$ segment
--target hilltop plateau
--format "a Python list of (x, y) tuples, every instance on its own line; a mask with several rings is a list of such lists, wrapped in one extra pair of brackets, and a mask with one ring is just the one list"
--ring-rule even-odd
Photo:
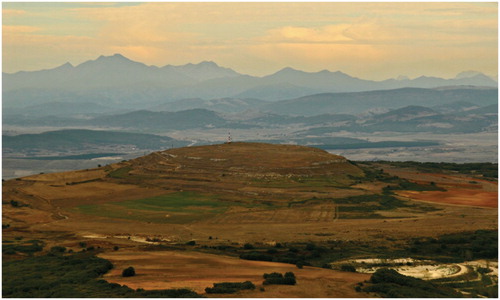
[[(341, 265), (360, 258), (407, 257), (452, 262), (468, 259), (494, 259), (496, 255), (492, 233), (497, 229), (497, 184), (493, 164), (440, 166), (382, 162), (374, 163), (357, 163), (319, 149), (301, 146), (235, 142), (215, 145), (176, 148), (155, 152), (141, 157), (91, 169), (59, 173), (39, 174), (5, 181), (3, 185), (3, 255), (11, 274), (26, 274), (19, 269), (27, 256), (48, 260), (76, 255), (96, 255), (110, 261), (115, 269), (94, 275), (109, 282), (127, 286), (141, 293), (159, 289), (189, 288), (201, 294), (214, 283), (251, 281), (261, 289), (237, 292), (236, 297), (365, 297), (372, 295), (354, 289), (357, 283), (370, 279), (368, 274), (350, 272)], [(297, 284), (289, 288), (272, 285), (260, 286), (262, 273), (295, 272)], [(121, 270), (132, 264), (140, 276), (121, 277)], [(451, 246), (437, 247), (447, 235), (458, 235)], [(27, 296), (15, 292), (9, 283), (9, 294)], [(431, 248), (425, 248), (430, 238), (435, 240)], [(482, 242), (473, 245), (468, 237)], [(203, 294), (218, 297), (223, 294)]]

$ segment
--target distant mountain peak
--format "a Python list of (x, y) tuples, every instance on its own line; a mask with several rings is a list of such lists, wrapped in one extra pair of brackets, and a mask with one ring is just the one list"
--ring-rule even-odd
[(275, 73), (275, 74), (292, 73), (304, 73), (306, 72), (295, 69), (291, 67), (285, 67), (283, 68)]
[(71, 63), (67, 62), (66, 63), (54, 69), (54, 70), (58, 69), (56, 70), (70, 69), (74, 67)]
[(474, 77), (478, 75), (485, 75), (480, 72), (471, 70), (467, 71), (464, 71), (456, 75), (455, 79), (459, 79), (470, 78)]
[(119, 61), (132, 61), (121, 54), (117, 53), (111, 56), (106, 56), (102, 55), (97, 58), (96, 61), (104, 61), (108, 60)]
[(197, 64), (199, 66), (205, 66), (218, 67), (220, 66), (216, 63), (212, 61), (203, 61)]

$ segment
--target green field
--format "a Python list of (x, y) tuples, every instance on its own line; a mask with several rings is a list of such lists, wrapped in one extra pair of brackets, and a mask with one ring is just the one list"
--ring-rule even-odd
[(211, 217), (217, 214), (225, 212), (231, 206), (243, 206), (246, 204), (220, 200), (217, 195), (204, 194), (193, 192), (177, 192), (154, 197), (105, 204), (87, 205), (82, 205), (75, 208), (77, 212), (105, 217), (128, 219), (158, 223), (187, 223)]

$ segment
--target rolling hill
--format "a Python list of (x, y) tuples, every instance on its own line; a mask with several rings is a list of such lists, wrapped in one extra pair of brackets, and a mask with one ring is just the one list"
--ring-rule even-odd
[(80, 153), (92, 152), (101, 147), (105, 147), (119, 149), (120, 146), (132, 146), (138, 149), (152, 149), (185, 146), (186, 142), (176, 140), (166, 136), (161, 136), (149, 134), (109, 131), (102, 131), (78, 129), (69, 129), (65, 130), (51, 131), (38, 134), (24, 134), (13, 136), (3, 136), (3, 149), (4, 155), (7, 153), (24, 153), (42, 150), (45, 152), (59, 152), (72, 151)]
[(498, 93), (498, 89), (479, 89), (459, 88), (442, 90), (438, 89), (406, 88), (400, 89), (372, 91), (368, 92), (346, 93), (328, 93), (312, 95), (298, 98), (270, 103), (260, 108), (262, 110), (282, 114), (295, 114), (309, 116), (327, 113), (337, 114), (341, 113), (348, 114), (357, 114), (378, 108), (389, 109), (396, 109), (411, 105), (426, 106), (431, 106), (447, 104), (459, 101), (469, 102), (481, 106), (493, 104), (497, 103)]
[[(376, 259), (397, 266), (385, 257), (418, 257), (402, 267), (445, 269), (445, 281), (457, 274), (475, 275), (464, 261), (463, 248), (479, 259), (489, 259), (485, 266), (492, 267), (497, 254), (498, 202), (497, 183), (474, 172), (486, 166), (480, 163), (471, 169), (460, 166), (462, 173), (425, 166), (431, 170), (414, 169), (411, 163), (354, 163), (341, 156), (310, 147), (239, 142), (235, 143), (169, 149), (117, 163), (75, 171), (32, 175), (3, 182), (2, 220), (4, 269), (17, 276), (5, 285), (9, 295), (30, 296), (81, 295), (85, 297), (118, 295), (172, 297), (179, 294), (168, 294), (157, 289), (188, 288), (200, 293), (217, 282), (233, 282), (250, 281), (260, 288), (230, 295), (236, 297), (342, 297), (377, 296), (373, 293), (365, 294), (356, 287), (371, 275), (350, 271), (340, 266), (348, 264), (351, 270), (375, 266)], [(262, 285), (263, 277), (272, 272), (293, 272), (298, 280), (294, 286)], [(134, 266), (136, 276), (124, 277), (122, 270)], [(72, 273), (69, 287), (67, 273)], [(184, 295), (196, 295), (185, 290)], [(95, 266), (100, 261), (105, 267)], [(366, 289), (375, 287), (363, 284)], [(422, 270), (418, 274), (429, 274)]]

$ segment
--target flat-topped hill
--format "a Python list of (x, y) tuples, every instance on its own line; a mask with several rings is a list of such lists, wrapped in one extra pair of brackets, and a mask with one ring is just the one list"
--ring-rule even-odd
[(130, 161), (130, 166), (135, 174), (154, 172), (174, 172), (178, 173), (187, 172), (209, 173), (216, 175), (221, 172), (225, 174), (245, 174), (249, 176), (270, 175), (294, 175), (298, 176), (319, 175), (349, 175), (358, 176), (362, 175), (362, 171), (347, 161), (344, 157), (332, 154), (320, 149), (303, 146), (237, 142), (231, 143), (203, 146), (179, 148), (158, 152)]

